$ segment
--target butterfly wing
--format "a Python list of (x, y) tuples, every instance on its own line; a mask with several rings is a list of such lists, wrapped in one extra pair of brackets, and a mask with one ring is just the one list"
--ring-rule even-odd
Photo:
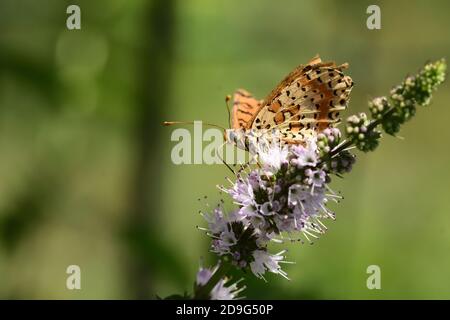
[(301, 65), (288, 75), (271, 93), (264, 101), (261, 108), (251, 121), (251, 128), (262, 130), (279, 129), (287, 143), (298, 143), (304, 140), (305, 136), (319, 132), (339, 122), (339, 112), (346, 108), (353, 83), (350, 77), (344, 75), (342, 70), (348, 67), (347, 63), (336, 67), (334, 62), (323, 63), (317, 55), (306, 65)]
[(249, 92), (243, 89), (239, 89), (234, 93), (233, 98), (232, 121), (231, 125), (232, 129), (249, 129), (251, 126), (252, 120), (261, 108), (262, 100), (258, 100), (253, 97)]

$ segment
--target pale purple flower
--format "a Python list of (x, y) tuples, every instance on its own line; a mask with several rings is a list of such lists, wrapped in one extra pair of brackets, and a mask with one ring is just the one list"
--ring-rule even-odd
[(303, 168), (309, 166), (313, 167), (317, 165), (318, 158), (317, 151), (317, 146), (315, 141), (311, 138), (305, 140), (307, 146), (300, 145), (296, 145), (291, 148), (292, 153), (297, 157), (293, 159), (290, 161), (299, 168)]
[(274, 207), (271, 202), (265, 202), (262, 206), (261, 204), (260, 210), (261, 214), (265, 216), (271, 216), (276, 214), (276, 209), (275, 211)]
[(247, 178), (245, 181), (242, 179), (238, 179), (234, 185), (232, 189), (229, 190), (229, 193), (235, 201), (239, 204), (243, 206), (252, 205), (254, 202), (254, 196), (252, 184), (251, 184)]
[(212, 247), (212, 251), (220, 255), (224, 255), (230, 253), (230, 247), (231, 247), (237, 243), (237, 240), (235, 235), (233, 231), (231, 230), (226, 230), (219, 233), (216, 239), (213, 240)]
[(224, 213), (221, 207), (218, 207), (213, 210), (213, 213), (209, 214), (207, 214), (201, 213), (201, 214), (208, 224), (208, 228), (211, 233), (216, 234), (224, 231), (227, 230), (227, 224), (228, 222), (224, 215)]
[(211, 291), (211, 292), (210, 296), (211, 300), (236, 300), (238, 297), (239, 293), (246, 289), (244, 288), (246, 287), (238, 288), (238, 282), (231, 284), (233, 285), (226, 286), (227, 280), (228, 279), (221, 279), (217, 284)]
[(289, 153), (289, 149), (287, 145), (281, 143), (276, 132), (270, 139), (262, 137), (259, 139), (255, 149), (259, 163), (267, 173), (275, 174), (281, 169), (282, 165), (287, 164), (288, 160)]
[(282, 270), (279, 264), (283, 262), (284, 257), (282, 254), (286, 251), (282, 251), (274, 255), (269, 254), (266, 250), (257, 250), (253, 252), (253, 257), (254, 261), (250, 263), (251, 272), (252, 271), (256, 277), (264, 279), (263, 275), (264, 275), (266, 271), (273, 272), (271, 273), (279, 274), (285, 278), (289, 279), (286, 272)]
[[(241, 288), (238, 288), (239, 281), (233, 284), (226, 286), (228, 282), (228, 278), (222, 278), (216, 284), (211, 291), (209, 295), (211, 300), (234, 300), (238, 298), (239, 293), (245, 289), (245, 286)], [(205, 268), (201, 267), (197, 274), (196, 281), (197, 286), (201, 287), (206, 285), (218, 268), (218, 265), (213, 269)]]
[(238, 206), (239, 204), (239, 214), (241, 218), (244, 218), (252, 215), (256, 212), (257, 204), (255, 200), (254, 189), (260, 188), (257, 179), (254, 175), (246, 178), (240, 178), (234, 183), (233, 187), (229, 189), (221, 188), (221, 190), (229, 194), (233, 199)]
[(277, 241), (277, 236), (274, 231), (268, 232), (265, 227), (260, 229), (256, 229), (255, 233), (256, 232), (258, 236), (256, 242), (257, 246), (262, 248), (266, 247), (269, 242), (272, 241), (276, 242), (280, 242), (281, 241)]
[(259, 214), (255, 214), (247, 218), (247, 221), (253, 226), (256, 231), (263, 230), (266, 228), (267, 224), (265, 217)]
[(262, 180), (259, 171), (255, 170), (254, 170), (250, 172), (247, 177), (248, 182), (251, 186), (253, 190), (253, 193), (257, 192), (262, 189), (266, 189), (266, 182)]
[(209, 281), (213, 274), (213, 271), (210, 269), (201, 267), (197, 274), (196, 279), (196, 281), (197, 285), (202, 286), (206, 285), (208, 281)]
[(282, 148), (273, 148), (269, 149), (267, 153), (261, 153), (259, 154), (259, 158), (263, 166), (263, 168), (270, 172), (274, 174), (278, 172), (281, 169), (282, 165), (287, 163), (288, 150), (286, 146)]
[(237, 221), (240, 219), (239, 215), (234, 211), (227, 214), (223, 213), (223, 208), (219, 206), (214, 209), (212, 213), (206, 214), (202, 212), (201, 214), (205, 219), (208, 223), (208, 229), (201, 228), (199, 229), (206, 231), (213, 238), (211, 246), (213, 251), (219, 255), (224, 255), (230, 253), (230, 247), (231, 247), (238, 242), (234, 233), (230, 227), (230, 223)]
[(307, 216), (311, 216), (315, 215), (320, 211), (326, 209), (324, 204), (326, 203), (327, 199), (326, 200), (325, 190), (322, 188), (315, 188), (314, 193), (313, 190), (307, 186), (298, 184), (293, 184), (289, 189), (288, 203), (292, 206), (297, 207), (302, 214)]
[(315, 187), (321, 187), (325, 184), (326, 180), (326, 173), (323, 169), (318, 169), (314, 170), (309, 168), (305, 170), (305, 174), (307, 178), (307, 183)]

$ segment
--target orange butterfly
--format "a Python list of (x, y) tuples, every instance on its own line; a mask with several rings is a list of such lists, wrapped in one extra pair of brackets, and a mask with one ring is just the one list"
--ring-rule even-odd
[[(231, 129), (225, 131), (225, 140), (235, 143), (240, 148), (247, 148), (246, 137), (246, 132), (253, 130), (262, 135), (268, 134), (274, 130), (278, 130), (284, 143), (299, 144), (303, 142), (306, 136), (317, 134), (329, 126), (333, 126), (339, 122), (339, 112), (346, 108), (353, 85), (353, 81), (349, 76), (345, 76), (342, 71), (347, 68), (348, 64), (337, 65), (333, 62), (322, 62), (318, 54), (306, 65), (301, 65), (296, 68), (263, 100), (257, 100), (246, 90), (240, 89), (235, 92), (233, 98), (233, 107), (231, 113)], [(164, 125), (187, 123), (193, 122), (164, 122)], [(206, 124), (211, 126), (220, 127), (216, 125)], [(227, 102), (231, 98), (227, 96)]]
[[(257, 100), (250, 93), (243, 89), (239, 89), (234, 93), (231, 126), (232, 130), (253, 130), (269, 132), (275, 129), (279, 131), (284, 142), (292, 144), (302, 143), (306, 135), (312, 135), (338, 123), (339, 112), (346, 108), (353, 82), (350, 77), (343, 74), (342, 70), (347, 68), (348, 64), (337, 65), (333, 62), (322, 62), (319, 56), (315, 56), (307, 65), (301, 65), (296, 68), (263, 100)], [(228, 139), (236, 139), (234, 135), (228, 135)]]

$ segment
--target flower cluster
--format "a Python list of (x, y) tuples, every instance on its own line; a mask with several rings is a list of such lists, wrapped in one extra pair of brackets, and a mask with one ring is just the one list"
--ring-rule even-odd
[(236, 211), (226, 214), (221, 207), (217, 207), (212, 214), (203, 214), (208, 223), (208, 234), (212, 237), (211, 251), (222, 257), (229, 257), (234, 266), (244, 269), (249, 267), (256, 276), (262, 278), (266, 270), (287, 277), (287, 274), (280, 268), (280, 263), (287, 263), (284, 260), (283, 251), (276, 254), (270, 254), (267, 250), (266, 243), (270, 240), (269, 236), (265, 238), (246, 221), (239, 217), (238, 211)]
[[(283, 145), (275, 134), (268, 139), (262, 138), (254, 141), (253, 148), (256, 152), (258, 164), (256, 168), (248, 167), (238, 173), (236, 181), (230, 181), (231, 187), (220, 186), (221, 190), (231, 196), (238, 208), (227, 215), (220, 205), (211, 213), (203, 215), (208, 223), (208, 233), (212, 239), (211, 250), (220, 256), (227, 256), (235, 266), (244, 269), (248, 267), (258, 278), (263, 278), (266, 271), (279, 274), (287, 279), (287, 275), (279, 266), (284, 262), (284, 250), (275, 254), (268, 253), (268, 244), (272, 241), (281, 242), (285, 239), (303, 241), (303, 237), (311, 243), (311, 238), (316, 238), (326, 230), (321, 219), (334, 218), (334, 214), (326, 205), (331, 200), (337, 201), (341, 197), (335, 194), (328, 186), (331, 171), (342, 172), (349, 171), (354, 161), (353, 157), (346, 159), (339, 156), (322, 163), (320, 156), (328, 155), (340, 142), (340, 132), (336, 129), (327, 129), (320, 135), (320, 139), (306, 138), (304, 145)], [(344, 151), (344, 158), (350, 154)]]

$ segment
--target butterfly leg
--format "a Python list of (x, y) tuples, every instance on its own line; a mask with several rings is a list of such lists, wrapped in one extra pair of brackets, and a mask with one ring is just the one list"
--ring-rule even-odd
[(231, 167), (228, 163), (226, 163), (224, 159), (221, 157), (220, 150), (222, 150), (224, 146), (225, 146), (227, 142), (226, 141), (223, 143), (217, 148), (216, 153), (224, 165), (235, 175), (236, 175), (236, 173)]

